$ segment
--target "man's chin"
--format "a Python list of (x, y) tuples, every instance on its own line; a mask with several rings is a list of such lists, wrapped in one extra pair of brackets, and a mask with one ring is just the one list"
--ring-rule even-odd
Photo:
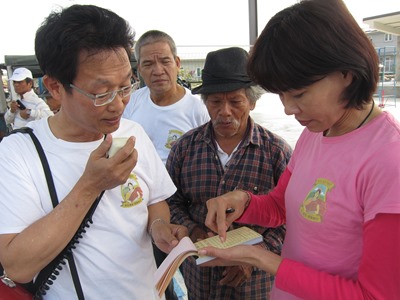
[(120, 122), (119, 124), (111, 126), (105, 127), (103, 127), (101, 131), (104, 135), (111, 134), (118, 130), (118, 129), (120, 125)]
[(228, 130), (214, 130), (216, 135), (224, 138), (230, 138), (234, 136), (237, 132), (238, 131)]

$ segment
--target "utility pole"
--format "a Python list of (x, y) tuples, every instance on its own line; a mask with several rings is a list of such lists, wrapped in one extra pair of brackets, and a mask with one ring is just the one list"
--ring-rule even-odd
[(258, 23), (257, 4), (257, 0), (249, 0), (249, 40), (250, 48), (253, 46), (258, 36)]
[[(6, 101), (6, 99), (4, 91), (3, 80), (1, 80), (0, 83), (0, 114), (4, 114), (7, 108)], [(2, 74), (2, 70), (0, 69), (1, 76), (3, 76)]]

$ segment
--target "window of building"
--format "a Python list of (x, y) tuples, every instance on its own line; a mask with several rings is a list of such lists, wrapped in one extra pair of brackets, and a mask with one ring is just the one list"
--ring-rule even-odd
[(388, 42), (393, 40), (392, 34), (385, 34), (384, 40), (386, 41), (384, 42)]
[(386, 73), (393, 72), (394, 66), (394, 60), (393, 62), (392, 57), (388, 56), (389, 57), (385, 57), (385, 61), (384, 63), (385, 67), (385, 71)]
[(198, 67), (196, 69), (196, 75), (197, 77), (201, 77), (201, 69), (202, 68)]

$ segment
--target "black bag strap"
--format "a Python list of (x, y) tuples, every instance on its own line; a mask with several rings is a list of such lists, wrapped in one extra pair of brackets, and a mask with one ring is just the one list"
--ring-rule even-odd
[(21, 132), (19, 133), (25, 133), (29, 134), (36, 148), (42, 164), (48, 186), (49, 192), (53, 206), (54, 209), (58, 204), (59, 203), (52, 175), (46, 156), (42, 147), (39, 141), (36, 136), (33, 132), (33, 129), (28, 127), (23, 127), (18, 129), (13, 130), (13, 131), (9, 134)]
[[(92, 205), (74, 236), (60, 254), (43, 269), (39, 273), (33, 285), (33, 287), (28, 285), (27, 288), (35, 295), (35, 299), (41, 299), (46, 293), (62, 268), (62, 265), (66, 265), (65, 260), (69, 263), (71, 274), (76, 292), (79, 300), (85, 300), (84, 295), (77, 270), (74, 258), (73, 257), (72, 250), (76, 248), (75, 244), (79, 243), (79, 240), (86, 231), (85, 229), (90, 226), (89, 223), (93, 223), (92, 217), (99, 202), (105, 191), (103, 190)], [(12, 131), (10, 134), (17, 133), (25, 133), (29, 134), (36, 148), (42, 164), (48, 186), (49, 192), (54, 209), (59, 203), (51, 171), (44, 151), (32, 128), (24, 127)]]

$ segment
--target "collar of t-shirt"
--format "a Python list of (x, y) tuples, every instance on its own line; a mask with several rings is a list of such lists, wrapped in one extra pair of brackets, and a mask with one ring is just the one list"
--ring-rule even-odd
[(230, 155), (229, 155), (225, 152), (224, 152), (216, 140), (215, 142), (217, 146), (217, 153), (220, 160), (222, 164), (224, 170), (226, 169), (227, 165), (227, 164), (230, 160), (235, 152), (236, 152), (238, 148), (240, 143), (236, 146)]

